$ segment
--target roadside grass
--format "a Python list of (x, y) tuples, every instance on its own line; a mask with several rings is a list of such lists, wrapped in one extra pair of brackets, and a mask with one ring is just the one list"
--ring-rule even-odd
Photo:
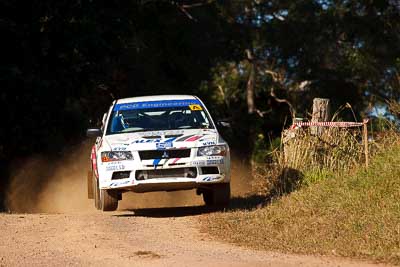
[(389, 145), (385, 144), (373, 159), (369, 169), (365, 170), (362, 166), (348, 175), (331, 172), (322, 173), (323, 179), (318, 178), (321, 174), (310, 172), (303, 172), (304, 179), (311, 182), (291, 193), (270, 201), (261, 208), (253, 209), (233, 207), (227, 211), (210, 214), (202, 218), (202, 229), (224, 240), (253, 248), (294, 253), (329, 255), (351, 257), (400, 264), (400, 145), (397, 139)]

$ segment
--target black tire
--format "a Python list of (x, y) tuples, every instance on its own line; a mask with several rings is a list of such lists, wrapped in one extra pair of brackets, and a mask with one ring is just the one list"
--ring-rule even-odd
[(99, 210), (101, 209), (100, 203), (100, 193), (98, 184), (98, 180), (93, 174), (92, 178), (93, 192), (93, 196), (94, 200), (95, 208)]
[(209, 189), (210, 190), (207, 190), (202, 193), (203, 199), (205, 203), (206, 206), (212, 206), (214, 202), (213, 201), (213, 190)]
[(230, 199), (230, 183), (222, 183), (220, 184), (216, 184), (211, 186), (210, 189), (204, 191), (203, 194), (203, 199), (207, 207), (208, 206), (225, 206), (229, 205)]
[(101, 210), (104, 211), (115, 211), (118, 207), (118, 193), (115, 191), (103, 189), (101, 189), (100, 192), (100, 198)]
[(93, 180), (92, 182), (93, 177), (93, 173), (92, 171), (88, 171), (87, 178), (87, 185), (88, 195), (88, 199), (94, 199), (94, 193)]

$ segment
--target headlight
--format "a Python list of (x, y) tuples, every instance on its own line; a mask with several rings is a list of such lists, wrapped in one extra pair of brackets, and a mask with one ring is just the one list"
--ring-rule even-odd
[(200, 156), (209, 156), (218, 155), (222, 156), (226, 155), (226, 147), (223, 145), (220, 145), (216, 146), (212, 146), (200, 147), (198, 150), (197, 155)]
[(101, 158), (102, 162), (118, 161), (127, 160), (132, 160), (133, 158), (133, 156), (131, 152), (129, 151), (104, 151), (106, 152), (101, 152)]

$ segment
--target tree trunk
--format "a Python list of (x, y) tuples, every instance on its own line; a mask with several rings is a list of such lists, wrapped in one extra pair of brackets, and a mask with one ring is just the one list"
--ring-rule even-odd
[[(311, 122), (325, 122), (330, 120), (330, 101), (329, 99), (321, 98), (315, 98), (313, 101), (313, 105), (312, 118)], [(321, 135), (323, 131), (323, 127), (311, 127), (311, 134), (316, 135)]]
[(254, 89), (255, 75), (255, 69), (256, 67), (253, 58), (252, 52), (248, 49), (247, 48), (246, 52), (248, 60), (250, 64), (250, 71), (246, 89), (246, 95), (248, 110), (248, 114), (252, 114), (254, 113), (256, 109), (255, 104), (255, 99), (254, 101), (255, 95)]

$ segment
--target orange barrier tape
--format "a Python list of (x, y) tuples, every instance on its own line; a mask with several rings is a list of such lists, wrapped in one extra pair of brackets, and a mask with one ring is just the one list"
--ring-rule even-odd
[(353, 127), (358, 127), (362, 126), (367, 123), (368, 123), (369, 120), (368, 119), (364, 119), (363, 122), (296, 122), (289, 128), (294, 129), (298, 127), (309, 126), (330, 127), (340, 127), (344, 128)]

